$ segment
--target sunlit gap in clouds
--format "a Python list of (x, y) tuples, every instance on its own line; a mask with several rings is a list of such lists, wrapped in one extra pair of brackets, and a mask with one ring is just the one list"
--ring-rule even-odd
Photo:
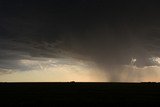
[[(104, 73), (99, 71), (99, 70), (96, 66), (96, 64), (90, 61), (86, 61), (73, 58), (50, 58), (46, 58), (34, 57), (36, 58), (28, 59), (22, 59), (17, 62), (19, 66), (17, 66), (17, 69), (2, 69), (7, 71), (11, 73), (6, 73), (2, 75), (0, 75), (0, 81), (3, 82), (67, 82), (71, 81), (82, 82), (94, 82), (107, 81)], [(18, 67), (21, 67), (22, 65), (23, 69), (18, 69)]]
[(123, 69), (121, 69), (121, 74), (119, 75), (121, 79), (121, 81), (126, 82), (159, 82), (160, 80), (160, 58), (158, 57), (151, 57), (153, 58), (148, 58), (148, 60), (154, 65), (149, 66), (145, 66), (141, 67), (136, 66), (136, 61), (138, 61), (138, 59), (132, 58), (130, 63), (129, 65), (125, 65), (124, 64)]

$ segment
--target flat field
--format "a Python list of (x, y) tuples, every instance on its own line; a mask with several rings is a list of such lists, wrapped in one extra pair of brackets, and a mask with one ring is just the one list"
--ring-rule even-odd
[(160, 100), (160, 83), (113, 83), (97, 82), (99, 83), (93, 82), (62, 82), (38, 82), (36, 83), (0, 83), (0, 95), (1, 101), (0, 99), (1, 104), (4, 104), (13, 106), (20, 105), (52, 105), (50, 106), (57, 105), (67, 105), (65, 104), (73, 105), (77, 106), (81, 104), (89, 104), (93, 105), (108, 104), (115, 104), (113, 105), (126, 104), (128, 105), (133, 104), (158, 104)]

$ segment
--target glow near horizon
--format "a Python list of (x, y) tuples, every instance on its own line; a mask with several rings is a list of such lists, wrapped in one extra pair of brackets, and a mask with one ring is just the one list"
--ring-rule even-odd
[[(18, 61), (19, 65), (22, 65), (26, 67), (25, 71), (23, 71), (19, 69), (15, 70), (9, 69), (7, 70), (12, 73), (5, 74), (1, 74), (0, 77), (0, 81), (3, 82), (67, 82), (71, 81), (84, 82), (113, 82), (115, 81), (110, 81), (110, 76), (107, 71), (105, 71), (101, 69), (99, 69), (95, 63), (91, 61), (84, 61), (72, 58), (36, 58), (34, 59), (22, 59)], [(124, 65), (122, 69), (119, 69), (120, 73), (117, 72), (117, 76), (121, 79), (120, 80), (119, 82), (159, 82), (160, 80), (160, 66), (146, 66), (142, 68), (139, 68), (135, 66), (129, 65)], [(160, 58), (155, 56), (152, 60), (157, 63), (160, 64)], [(137, 60), (133, 60), (135, 61), (134, 64)]]
[[(84, 82), (106, 81), (105, 79), (105, 75), (104, 73), (100, 73), (96, 67), (96, 65), (95, 64), (90, 62), (86, 62), (70, 58), (66, 59), (68, 58), (39, 58), (35, 60), (30, 60), (22, 59), (24, 60), (19, 60), (19, 64), (25, 66), (27, 66), (32, 69), (29, 69), (25, 71), (20, 71), (16, 70), (15, 73), (13, 70), (12, 73), (4, 74), (0, 75), (0, 81), (3, 82), (67, 82), (71, 81)], [(93, 65), (92, 66), (92, 67), (89, 66)]]

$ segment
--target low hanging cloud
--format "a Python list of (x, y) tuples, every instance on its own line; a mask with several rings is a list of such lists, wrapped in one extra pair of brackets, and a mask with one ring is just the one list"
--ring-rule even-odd
[[(1, 44), (6, 48), (1, 48), (1, 53), (0, 57), (1, 57), (0, 61), (1, 81), (22, 81), (59, 81), (73, 81), (71, 80), (80, 81), (100, 81), (104, 82), (106, 81), (111, 82), (115, 81), (116, 82), (140, 82), (159, 81), (160, 79), (160, 74), (159, 72), (160, 68), (159, 66), (160, 62), (159, 57), (146, 57), (147, 61), (148, 61), (146, 65), (140, 66), (139, 65), (139, 59), (134, 58), (130, 58), (126, 64), (122, 63), (115, 63), (115, 65), (111, 65), (111, 67), (118, 67), (116, 68), (111, 68), (113, 69), (108, 68), (109, 61), (111, 61), (111, 58), (110, 60), (106, 62), (102, 59), (102, 65), (97, 59), (102, 57), (94, 56), (94, 54), (90, 54), (88, 53), (84, 55), (83, 54), (79, 54), (75, 51), (74, 53), (74, 48), (69, 50), (63, 47), (57, 47), (55, 46), (56, 42), (51, 43), (44, 41), (40, 44), (36, 42), (33, 42), (33, 41), (28, 44), (25, 42), (1, 39)], [(52, 75), (50, 78), (45, 80), (45, 77), (50, 76), (48, 75)], [(25, 75), (31, 76), (32, 78), (27, 77), (25, 78)], [(19, 75), (21, 79), (16, 79), (18, 75)], [(35, 78), (32, 77), (31, 74), (35, 75)], [(86, 56), (91, 55), (91, 58)], [(63, 41), (61, 42), (58, 43), (63, 43)], [(44, 72), (44, 76), (42, 76), (43, 74)], [(107, 60), (106, 58), (103, 59)], [(23, 76), (25, 79), (22, 78)], [(47, 46), (50, 45), (50, 47)], [(111, 64), (113, 64), (112, 61)], [(149, 61), (149, 66), (148, 64)]]
[[(27, 44), (24, 42), (17, 42), (10, 40), (9, 42), (5, 42), (9, 40), (2, 40), (1, 44), (5, 47), (5, 49), (1, 48), (0, 71), (0, 81), (9, 82), (26, 82), (33, 81), (37, 82), (40, 81), (44, 82), (44, 81), (48, 82), (55, 81), (59, 82), (62, 81), (62, 82), (69, 81), (105, 81), (107, 80), (104, 74), (99, 72), (100, 71), (94, 62), (89, 60), (84, 60), (81, 55), (77, 55), (77, 54), (60, 49), (54, 47), (56, 43), (52, 44), (51, 44), (44, 42), (42, 44), (34, 43)], [(53, 46), (48, 48), (45, 44)], [(37, 45), (41, 45), (41, 48), (38, 46)]]
[(9, 64), (12, 66), (10, 68), (8, 67), (5, 68), (5, 71), (1, 69), (1, 73), (3, 72), (2, 76), (1, 74), (0, 77), (0, 81), (9, 82), (41, 82), (39, 81), (46, 82), (67, 82), (71, 81), (84, 82), (93, 82), (108, 81), (105, 75), (107, 74), (105, 73), (100, 72), (100, 69), (97, 68), (95, 63), (88, 61), (80, 60), (68, 57), (58, 58), (48, 58), (36, 57), (32, 57), (32, 59), (22, 59), (15, 61), (16, 63), (14, 69), (13, 66), (12, 68), (13, 64)]

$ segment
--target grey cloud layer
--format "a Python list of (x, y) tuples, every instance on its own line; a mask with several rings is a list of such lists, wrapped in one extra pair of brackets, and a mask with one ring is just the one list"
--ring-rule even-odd
[(143, 3), (138, 4), (134, 5), (132, 3), (124, 6), (116, 5), (110, 6), (106, 3), (100, 3), (104, 6), (100, 6), (93, 2), (89, 6), (86, 2), (81, 3), (75, 3), (75, 5), (71, 5), (70, 3), (56, 6), (55, 4), (47, 6), (43, 6), (42, 3), (35, 5), (34, 3), (30, 6), (24, 5), (20, 6), (16, 5), (14, 6), (6, 5), (6, 7), (1, 9), (2, 15), (0, 18), (0, 67), (6, 69), (14, 69), (18, 67), (23, 70), (30, 69), (25, 67), (26, 66), (19, 65), (18, 61), (24, 59), (31, 59), (35, 57), (56, 58), (65, 56), (64, 54), (73, 57), (74, 55), (70, 53), (79, 54), (75, 56), (79, 59), (79, 55), (83, 57), (88, 57), (95, 62), (101, 67), (108, 69), (110, 74), (116, 77), (119, 68), (124, 65), (130, 64), (132, 58), (137, 59), (136, 66), (141, 67), (157, 65), (157, 64), (149, 60), (149, 58), (156, 57), (160, 56), (159, 51), (160, 53), (159, 45), (160, 47), (160, 25), (159, 21), (160, 17), (159, 10), (159, 6), (151, 3), (146, 6), (142, 6)]

